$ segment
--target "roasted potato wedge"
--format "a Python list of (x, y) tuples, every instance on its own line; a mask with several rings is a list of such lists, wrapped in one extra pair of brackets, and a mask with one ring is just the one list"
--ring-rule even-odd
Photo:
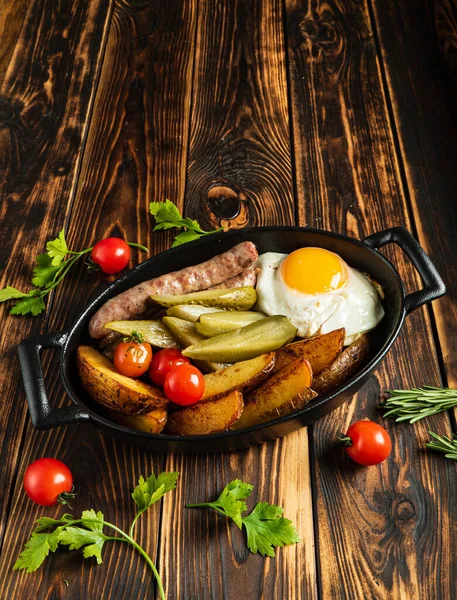
[(341, 328), (325, 334), (308, 339), (292, 343), (277, 351), (276, 362), (274, 370), (275, 372), (299, 358), (303, 358), (309, 361), (314, 377), (333, 363), (342, 350), (345, 337), (345, 329)]
[(110, 410), (106, 411), (113, 420), (120, 424), (145, 433), (158, 434), (162, 432), (167, 421), (167, 411), (165, 407), (158, 408), (150, 412), (138, 415), (129, 415)]
[(323, 370), (313, 381), (313, 388), (320, 396), (334, 389), (343, 383), (361, 369), (369, 354), (369, 347), (368, 334), (364, 334), (356, 340), (341, 353), (330, 366)]
[(234, 391), (216, 400), (205, 402), (199, 402), (193, 405), (175, 412), (169, 415), (165, 430), (165, 433), (183, 436), (184, 435), (205, 435), (220, 432), (228, 429), (240, 416), (243, 410), (243, 395), (238, 391)]
[(77, 350), (77, 367), (79, 376), (83, 386), (93, 400), (112, 410), (127, 414), (141, 414), (149, 412), (157, 408), (164, 408), (168, 403), (167, 399), (159, 389), (118, 373), (109, 359), (91, 346), (79, 346)]
[(310, 387), (312, 380), (312, 371), (309, 362), (304, 359), (297, 359), (272, 375), (263, 383), (246, 396), (244, 410), (240, 418), (231, 428), (238, 429), (247, 427), (291, 413), (302, 408), (317, 395)]
[(204, 375), (205, 383), (205, 390), (202, 398), (200, 402), (219, 398), (235, 390), (237, 390), (243, 393), (253, 388), (266, 378), (271, 372), (275, 363), (275, 353), (268, 353), (246, 361), (240, 362), (210, 374)]

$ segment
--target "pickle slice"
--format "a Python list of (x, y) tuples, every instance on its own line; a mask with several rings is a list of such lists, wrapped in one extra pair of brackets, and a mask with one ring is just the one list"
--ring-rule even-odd
[(277, 349), (290, 342), (296, 336), (297, 330), (285, 316), (274, 316), (265, 318), (245, 327), (200, 341), (185, 349), (182, 355), (195, 359), (219, 362), (238, 362), (250, 359)]
[(174, 306), (170, 308), (166, 311), (167, 316), (174, 317), (195, 323), (204, 314), (221, 312), (221, 309), (217, 308), (200, 305), (187, 304), (189, 305), (180, 305)]
[(252, 311), (225, 311), (208, 314), (204, 314), (200, 316), (196, 325), (196, 331), (206, 337), (211, 337), (232, 331), (249, 325), (255, 322), (266, 318), (266, 314)]
[(244, 286), (246, 287), (212, 290), (208, 290), (182, 295), (151, 295), (153, 301), (163, 306), (169, 307), (186, 304), (195, 304), (222, 309), (239, 310), (249, 310), (255, 303), (257, 299), (257, 295), (255, 289), (251, 286)]
[(137, 320), (133, 321), (113, 321), (106, 324), (105, 327), (113, 331), (129, 336), (134, 332), (140, 333), (144, 341), (149, 343), (154, 346), (161, 348), (179, 348), (180, 346), (161, 321)]
[[(174, 317), (163, 317), (164, 326), (169, 330), (183, 349), (187, 347), (207, 339), (196, 331), (194, 323)], [(204, 360), (195, 360), (195, 364), (204, 371), (208, 373), (216, 371), (226, 367), (228, 365)]]

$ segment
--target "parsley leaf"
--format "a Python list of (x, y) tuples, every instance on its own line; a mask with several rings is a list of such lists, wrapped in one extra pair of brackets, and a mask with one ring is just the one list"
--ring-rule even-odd
[(176, 472), (164, 473), (159, 474), (157, 478), (153, 474), (145, 480), (141, 475), (137, 484), (131, 496), (141, 511), (143, 511), (151, 506), (168, 492), (176, 488), (176, 483), (179, 473)]
[(61, 267), (57, 266), (53, 266), (52, 263), (53, 260), (49, 254), (39, 254), (36, 259), (36, 265), (33, 270), (34, 276), (32, 279), (32, 284), (37, 287), (45, 287), (49, 285), (53, 281), (55, 276)]
[(80, 527), (68, 526), (59, 534), (59, 542), (63, 545), (68, 545), (70, 550), (77, 549), (86, 546), (83, 551), (84, 558), (95, 557), (98, 564), (102, 564), (102, 558), (101, 551), (104, 543), (108, 538), (102, 533), (103, 523), (88, 522), (87, 519), (97, 519), (103, 522), (103, 515), (100, 511), (96, 514), (94, 510), (83, 511), (81, 522), (87, 529)]
[(48, 254), (52, 260), (51, 262), (52, 266), (59, 266), (65, 258), (69, 251), (67, 246), (63, 228), (59, 233), (57, 239), (47, 242), (46, 247)]
[(205, 507), (212, 508), (232, 519), (239, 528), (245, 527), (247, 536), (247, 546), (251, 552), (269, 556), (275, 556), (274, 546), (280, 547), (300, 541), (298, 534), (290, 520), (283, 517), (283, 509), (275, 505), (271, 505), (266, 502), (257, 504), (251, 513), (246, 516), (241, 515), (248, 510), (244, 501), (251, 493), (253, 486), (238, 479), (227, 484), (217, 500), (213, 502), (186, 505), (187, 508), (194, 507)]
[(153, 231), (162, 230), (166, 230), (174, 228), (182, 230), (180, 234), (175, 237), (172, 247), (174, 247), (200, 238), (200, 237), (223, 231), (222, 227), (212, 231), (204, 231), (195, 219), (183, 218), (178, 209), (168, 198), (165, 202), (150, 202), (150, 213), (155, 219), (156, 223)]
[(13, 566), (13, 570), (26, 569), (28, 574), (37, 570), (41, 565), (50, 552), (55, 552), (58, 546), (59, 540), (63, 527), (57, 527), (52, 533), (41, 533), (36, 530), (32, 533), (31, 537), (25, 546), (19, 557)]
[(12, 299), (29, 297), (29, 293), (25, 293), (13, 287), (9, 286), (7, 286), (7, 287), (1, 290), (0, 291), (0, 302), (3, 302)]
[(290, 520), (282, 517), (283, 509), (275, 505), (271, 505), (266, 502), (264, 503), (258, 503), (254, 509), (247, 517), (243, 517), (242, 522), (246, 530), (247, 538), (247, 545), (251, 552), (274, 557), (275, 555), (274, 546), (282, 547), (287, 544), (292, 544), (300, 541), (298, 534)]
[[(37, 295), (35, 294), (17, 302), (10, 311), (10, 314), (17, 315), (24, 315), (30, 313), (34, 316), (36, 316), (42, 312), (45, 308), (45, 306), (42, 295)], [(37, 290), (32, 290), (32, 292), (39, 291)]]

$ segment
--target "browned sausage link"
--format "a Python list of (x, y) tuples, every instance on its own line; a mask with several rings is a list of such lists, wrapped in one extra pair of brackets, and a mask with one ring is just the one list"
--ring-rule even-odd
[(248, 268), (243, 271), (238, 275), (234, 277), (230, 278), (223, 282), (210, 288), (211, 290), (220, 289), (227, 289), (248, 286), (255, 286), (257, 274), (256, 270), (253, 268)]
[(110, 332), (103, 327), (107, 323), (114, 320), (129, 320), (142, 313), (148, 308), (150, 296), (154, 294), (185, 294), (206, 289), (237, 275), (257, 261), (258, 255), (255, 245), (251, 242), (242, 242), (228, 251), (200, 264), (158, 277), (140, 284), (107, 301), (90, 320), (89, 327), (89, 332), (92, 338), (102, 338)]

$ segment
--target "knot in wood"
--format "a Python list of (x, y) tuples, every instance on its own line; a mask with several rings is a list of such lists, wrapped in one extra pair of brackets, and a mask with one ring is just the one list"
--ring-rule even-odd
[(226, 182), (219, 182), (211, 185), (206, 196), (206, 209), (212, 223), (224, 227), (224, 229), (236, 228), (240, 228), (246, 225), (248, 218), (248, 211), (247, 206), (248, 196), (237, 187)]
[(331, 23), (320, 18), (316, 20), (304, 17), (299, 24), (299, 30), (301, 35), (305, 40), (309, 40), (313, 45), (323, 49), (329, 46), (333, 47), (337, 42), (337, 34), (335, 29)]
[(406, 499), (402, 499), (397, 503), (395, 507), (394, 512), (396, 519), (401, 520), (399, 521), (405, 522), (414, 519), (416, 515), (416, 509), (414, 505), (410, 500)]
[(0, 125), (6, 122), (11, 119), (14, 115), (14, 110), (12, 102), (7, 98), (3, 96), (0, 96)]

